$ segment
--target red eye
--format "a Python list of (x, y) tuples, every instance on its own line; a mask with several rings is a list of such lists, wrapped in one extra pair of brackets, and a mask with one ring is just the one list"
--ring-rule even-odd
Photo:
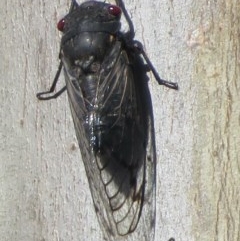
[(64, 18), (60, 20), (57, 25), (58, 30), (62, 32), (64, 28), (65, 23), (65, 19)]
[(121, 9), (118, 7), (114, 5), (110, 5), (108, 8), (108, 10), (111, 15), (118, 16), (121, 14)]

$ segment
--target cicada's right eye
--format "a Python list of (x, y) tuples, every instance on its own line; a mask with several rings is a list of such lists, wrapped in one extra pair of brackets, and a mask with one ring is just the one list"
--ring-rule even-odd
[(57, 29), (62, 32), (63, 32), (65, 24), (65, 18), (63, 18), (58, 22), (57, 27)]
[(117, 6), (113, 5), (110, 5), (108, 8), (108, 12), (113, 15), (117, 17), (120, 15), (121, 15), (121, 8)]

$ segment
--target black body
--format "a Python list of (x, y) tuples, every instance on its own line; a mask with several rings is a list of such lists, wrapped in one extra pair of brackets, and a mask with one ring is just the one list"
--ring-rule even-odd
[[(146, 72), (150, 69), (159, 83), (177, 90), (177, 84), (160, 79), (157, 73), (142, 48), (141, 44), (133, 39), (134, 35), (133, 27), (122, 1), (117, 1), (117, 6), (95, 1), (89, 1), (79, 5), (73, 0), (69, 13), (58, 26), (63, 33), (60, 50), (60, 66), (50, 91), (38, 93), (37, 97), (42, 100), (57, 98), (66, 88), (69, 97), (69, 101), (77, 137), (85, 167), (97, 215), (105, 233), (110, 240), (121, 240), (136, 229), (134, 240), (145, 240), (149, 241), (153, 239), (155, 218), (155, 167), (156, 161), (153, 118), (152, 113), (151, 100), (148, 89)], [(66, 86), (56, 94), (47, 96), (54, 91), (61, 69), (63, 64), (65, 74)], [(120, 23), (121, 9), (129, 25), (129, 32), (124, 33), (120, 31)], [(141, 55), (142, 55), (148, 65), (144, 65)]]

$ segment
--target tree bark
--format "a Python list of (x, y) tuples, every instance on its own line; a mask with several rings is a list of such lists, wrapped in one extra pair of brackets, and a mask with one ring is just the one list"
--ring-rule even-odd
[[(157, 212), (155, 240), (167, 241), (172, 236), (177, 241), (240, 241), (240, 169), (239, 165), (240, 155), (240, 79), (240, 2), (236, 0), (224, 1), (150, 1), (136, 0), (125, 3), (134, 22), (137, 39), (143, 42), (147, 53), (162, 78), (178, 82), (180, 91), (170, 90), (158, 85), (153, 76), (149, 74), (155, 120), (155, 126), (157, 153)], [(55, 27), (59, 18), (68, 11), (70, 1), (24, 1), (10, 0), (1, 2), (0, 12), (3, 17), (0, 23), (1, 30), (0, 63), (1, 78), (0, 99), (1, 103), (0, 120), (1, 135), (0, 170), (0, 240), (13, 241), (49, 241), (58, 240), (89, 241), (104, 240), (95, 215), (87, 180), (76, 139), (66, 94), (55, 100), (40, 103), (36, 97), (36, 93), (49, 88), (57, 70), (60, 35)], [(64, 85), (63, 74), (60, 83)]]

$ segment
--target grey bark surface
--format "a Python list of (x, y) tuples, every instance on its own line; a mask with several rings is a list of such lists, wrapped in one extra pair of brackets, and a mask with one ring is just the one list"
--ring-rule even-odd
[[(155, 241), (166, 241), (172, 236), (177, 241), (240, 241), (240, 107), (240, 42), (240, 4), (238, 0), (226, 1), (153, 1), (133, 0), (125, 3), (130, 13), (136, 28), (136, 39), (142, 41), (149, 56), (162, 78), (178, 82), (180, 87), (179, 91), (170, 90), (158, 85), (151, 74), (149, 84), (151, 91), (154, 111), (157, 153), (157, 211)], [(0, 68), (1, 77), (0, 92), (0, 141), (0, 241), (53, 241), (58, 240), (89, 241), (104, 240), (95, 215), (86, 176), (74, 131), (66, 93), (56, 100), (41, 102), (37, 100), (36, 93), (49, 88), (57, 70), (60, 35), (55, 27), (59, 18), (68, 12), (70, 1), (24, 1), (10, 0), (0, 2), (1, 23)], [(60, 83), (64, 85), (63, 74)]]

